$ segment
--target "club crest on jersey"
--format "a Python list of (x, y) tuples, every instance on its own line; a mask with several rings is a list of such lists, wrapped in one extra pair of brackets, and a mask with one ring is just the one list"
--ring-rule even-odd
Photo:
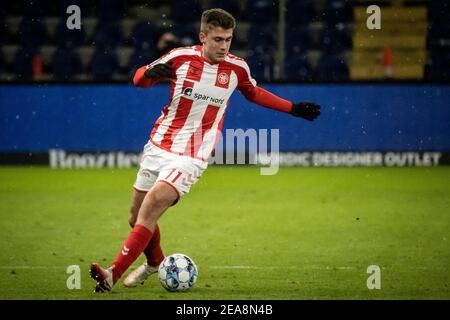
[(218, 82), (223, 85), (227, 84), (229, 81), (229, 77), (227, 73), (223, 72), (222, 72), (218, 74)]
[(190, 87), (186, 88), (185, 87), (184, 93), (183, 91), (184, 95), (189, 96), (191, 96), (193, 89), (194, 88), (188, 88)]

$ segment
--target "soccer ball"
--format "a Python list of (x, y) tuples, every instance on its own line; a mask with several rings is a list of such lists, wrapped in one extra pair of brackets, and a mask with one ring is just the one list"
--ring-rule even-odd
[(175, 291), (185, 291), (193, 287), (197, 279), (198, 274), (198, 270), (193, 260), (186, 255), (178, 253), (167, 256), (162, 262), (159, 267), (158, 272), (159, 279), (162, 285), (166, 290), (174, 292)]

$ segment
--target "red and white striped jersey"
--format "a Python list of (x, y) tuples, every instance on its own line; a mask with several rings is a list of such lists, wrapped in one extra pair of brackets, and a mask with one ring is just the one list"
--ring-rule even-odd
[[(189, 156), (207, 161), (219, 137), (221, 131), (225, 113), (230, 97), (237, 87), (249, 100), (266, 105), (257, 101), (257, 96), (263, 96), (262, 92), (255, 91), (255, 87), (265, 92), (266, 101), (268, 92), (256, 86), (256, 82), (251, 76), (248, 65), (244, 60), (229, 53), (222, 62), (213, 64), (205, 60), (202, 55), (203, 46), (197, 46), (177, 48), (148, 65), (140, 68), (136, 73), (133, 81), (136, 86), (143, 87), (149, 87), (160, 80), (146, 78), (143, 73), (154, 65), (171, 61), (174, 73), (171, 79), (170, 101), (163, 109), (161, 115), (157, 120), (150, 135), (152, 143), (166, 150), (177, 154)], [(287, 112), (291, 109), (291, 103), (275, 96), (276, 100), (269, 103), (268, 107)]]

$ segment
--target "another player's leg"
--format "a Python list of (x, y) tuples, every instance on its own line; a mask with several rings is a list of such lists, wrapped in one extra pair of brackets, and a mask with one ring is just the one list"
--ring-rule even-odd
[(162, 182), (158, 182), (154, 186), (145, 196), (139, 211), (137, 221), (132, 231), (127, 238), (124, 243), (121, 250), (109, 269), (101, 269), (97, 264), (93, 263), (91, 267), (91, 275), (97, 282), (96, 292), (110, 291), (112, 287), (127, 269), (138, 257), (142, 253), (149, 243), (156, 229), (157, 221), (162, 214), (178, 199), (179, 194), (173, 187)]

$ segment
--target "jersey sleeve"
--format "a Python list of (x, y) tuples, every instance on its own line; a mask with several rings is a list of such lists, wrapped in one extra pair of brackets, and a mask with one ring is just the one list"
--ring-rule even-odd
[(237, 87), (245, 97), (248, 100), (252, 102), (268, 108), (280, 111), (289, 113), (292, 108), (292, 102), (279, 97), (262, 88), (257, 85), (256, 81), (252, 78), (249, 67), (246, 62), (242, 60), (241, 64), (242, 66), (240, 69), (238, 76), (238, 85)]

